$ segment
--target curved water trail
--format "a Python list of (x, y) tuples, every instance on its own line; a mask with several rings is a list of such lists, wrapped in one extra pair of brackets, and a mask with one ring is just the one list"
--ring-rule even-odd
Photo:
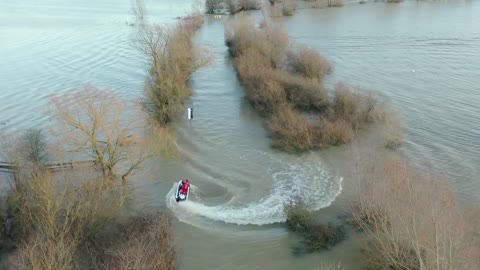
[(299, 197), (304, 199), (309, 209), (316, 210), (329, 206), (340, 193), (342, 189), (341, 185), (343, 178), (333, 176), (319, 164), (299, 163), (289, 164), (275, 159), (267, 170), (271, 175), (273, 188), (270, 193), (263, 197), (248, 203), (235, 203), (235, 196), (226, 202), (221, 204), (213, 205), (208, 205), (202, 201), (209, 198), (199, 198), (199, 188), (192, 184), (191, 195), (189, 201), (180, 203), (175, 202), (174, 195), (177, 185), (175, 182), (166, 196), (166, 204), (180, 221), (196, 226), (207, 223), (217, 222), (241, 225), (263, 225), (283, 222), (287, 219), (284, 210), (284, 205)]

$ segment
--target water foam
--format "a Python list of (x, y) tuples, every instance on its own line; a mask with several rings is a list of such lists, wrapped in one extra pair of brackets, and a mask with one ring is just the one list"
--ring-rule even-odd
[(284, 205), (299, 197), (303, 198), (307, 205), (312, 210), (317, 210), (329, 206), (341, 192), (341, 186), (342, 178), (331, 175), (316, 162), (301, 162), (293, 164), (274, 160), (267, 173), (271, 174), (273, 182), (273, 188), (270, 194), (256, 201), (242, 205), (235, 205), (231, 200), (221, 205), (211, 206), (206, 205), (199, 200), (202, 198), (196, 198), (196, 194), (197, 188), (192, 185), (191, 194), (189, 201), (177, 203), (174, 198), (174, 194), (177, 186), (176, 182), (166, 196), (166, 201), (167, 205), (179, 220), (193, 225), (197, 225), (201, 222), (211, 221), (243, 225), (263, 225), (283, 222), (287, 219), (284, 210)]

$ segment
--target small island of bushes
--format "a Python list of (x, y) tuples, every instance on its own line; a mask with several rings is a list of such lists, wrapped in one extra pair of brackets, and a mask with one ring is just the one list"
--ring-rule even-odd
[(256, 111), (266, 118), (266, 124), (272, 139), (272, 145), (282, 150), (290, 152), (299, 152), (320, 149), (330, 145), (339, 145), (351, 142), (357, 132), (371, 123), (378, 123), (387, 120), (387, 112), (385, 102), (372, 92), (362, 90), (345, 83), (338, 83), (331, 94), (323, 84), (325, 78), (332, 70), (332, 66), (327, 59), (314, 50), (300, 45), (292, 46), (287, 33), (278, 26), (270, 22), (264, 21), (258, 28), (248, 16), (237, 16), (226, 25), (225, 40), (235, 64), (238, 76), (245, 89), (246, 97)]

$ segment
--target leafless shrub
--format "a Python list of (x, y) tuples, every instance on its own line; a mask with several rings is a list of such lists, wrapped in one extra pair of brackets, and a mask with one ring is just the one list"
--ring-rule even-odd
[(249, 17), (241, 14), (234, 19), (230, 20), (226, 22), (225, 27), (225, 40), (226, 44), (229, 48), (229, 52), (232, 57), (236, 57), (240, 55), (244, 50), (245, 52), (247, 48), (252, 47), (253, 41), (255, 37), (255, 28), (252, 20), (249, 19)]
[(277, 68), (280, 67), (283, 62), (284, 61), (289, 44), (289, 40), (288, 35), (283, 29), (276, 25), (270, 25), (262, 29), (263, 34), (261, 34), (259, 41), (256, 47), (263, 54), (271, 61), (273, 67)]
[(327, 91), (318, 81), (309, 79), (302, 77), (290, 74), (286, 72), (282, 71), (278, 71), (274, 74), (278, 80), (281, 81), (284, 87), (289, 101), (294, 107), (303, 111), (311, 111), (324, 112), (330, 103)]
[(308, 120), (305, 116), (293, 110), (289, 104), (278, 107), (274, 114), (267, 120), (267, 125), (272, 135), (272, 143), (274, 146), (287, 151), (304, 151), (315, 148), (315, 139)]
[(281, 105), (286, 103), (287, 101), (284, 88), (283, 88), (282, 84), (274, 79), (267, 77), (261, 77), (259, 76), (255, 78), (249, 78), (249, 83), (253, 87), (246, 87), (246, 93), (247, 99), (251, 102), (254, 108), (258, 111), (263, 114), (268, 115), (272, 113)]
[(284, 60), (289, 41), (287, 33), (277, 26), (275, 25), (270, 25), (257, 30), (247, 16), (242, 16), (234, 19), (226, 25), (226, 43), (229, 47), (230, 54), (235, 58), (241, 54), (247, 54), (256, 51), (268, 59), (271, 63), (272, 67), (279, 67)]
[(336, 118), (342, 118), (346, 120), (351, 122), (355, 121), (359, 114), (360, 113), (362, 98), (359, 94), (355, 92), (354, 88), (351, 87), (345, 84), (337, 84), (335, 88), (335, 95), (333, 105), (334, 110)]
[(28, 161), (41, 166), (45, 163), (46, 159), (46, 148), (47, 146), (46, 139), (41, 129), (28, 129), (23, 135), (22, 141), (24, 142), (22, 146), (25, 157)]
[(390, 112), (385, 119), (385, 129), (384, 134), (385, 140), (384, 144), (385, 148), (392, 150), (394, 150), (401, 146), (403, 142), (404, 138), (404, 132), (398, 115), (393, 112)]
[(297, 49), (293, 50), (288, 53), (287, 62), (288, 67), (294, 72), (298, 73), (308, 78), (312, 78), (318, 79), (322, 81), (326, 75), (330, 72), (332, 68), (330, 64), (326, 59), (313, 49), (308, 48), (304, 46), (299, 46)]
[(230, 15), (236, 14), (239, 10), (240, 8), (239, 3), (235, 0), (225, 0), (225, 4), (228, 11)]
[(331, 122), (327, 122), (323, 127), (323, 143), (326, 144), (339, 145), (349, 143), (353, 139), (355, 134), (353, 129), (351, 123), (343, 119), (337, 119)]
[(205, 9), (207, 14), (215, 14), (220, 7), (222, 0), (206, 0), (205, 5)]
[(247, 11), (248, 10), (257, 10), (261, 9), (262, 4), (262, 0), (239, 0), (239, 5), (241, 10)]
[(21, 157), (20, 143), (18, 137), (10, 134), (0, 134), (0, 148), (1, 146), (0, 157), (1, 157), (3, 162), (7, 162), (12, 164), (16, 164), (18, 159)]
[(31, 238), (24, 242), (20, 243), (16, 252), (11, 259), (9, 269), (17, 269), (21, 270), (34, 269), (75, 269), (74, 254), (77, 247), (77, 242), (69, 237), (68, 236), (56, 239), (50, 238), (46, 238), (39, 233), (38, 233), (31, 236)]
[(286, 0), (283, 2), (282, 11), (283, 15), (286, 16), (292, 16), (297, 8), (297, 1), (295, 0)]
[(270, 77), (272, 79), (274, 71), (269, 62), (267, 58), (262, 55), (259, 52), (253, 51), (250, 53), (245, 53), (235, 58), (235, 64), (237, 68), (238, 75), (242, 83), (246, 85), (246, 88), (257, 87), (255, 82), (262, 79), (266, 79), (266, 77)]
[(340, 83), (335, 86), (335, 94), (333, 102), (333, 106), (335, 118), (341, 118), (351, 123), (353, 128), (356, 130), (369, 123), (383, 121), (386, 117), (386, 109), (380, 99), (380, 98), (366, 91), (361, 91), (357, 88), (355, 88), (343, 83)]
[(175, 251), (173, 244), (172, 226), (168, 216), (157, 213), (151, 213), (130, 220), (126, 223), (118, 225), (119, 236), (106, 246), (102, 245), (101, 250), (97, 251), (97, 268), (104, 269), (137, 270), (149, 269), (156, 270), (176, 270)]

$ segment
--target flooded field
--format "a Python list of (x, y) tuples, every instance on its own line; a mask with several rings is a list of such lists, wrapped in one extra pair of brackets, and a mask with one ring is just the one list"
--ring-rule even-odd
[[(208, 16), (197, 37), (198, 44), (207, 48), (214, 58), (212, 64), (194, 74), (192, 85), (194, 95), (187, 104), (195, 110), (194, 121), (183, 119), (176, 124), (179, 148), (183, 155), (180, 161), (152, 160), (134, 178), (134, 197), (130, 211), (137, 211), (145, 206), (158, 207), (167, 206), (177, 218), (175, 230), (180, 269), (314, 269), (320, 262), (341, 261), (346, 269), (356, 269), (359, 253), (353, 236), (334, 249), (326, 252), (296, 257), (290, 249), (299, 241), (294, 235), (288, 234), (284, 224), (283, 204), (296, 196), (307, 197), (326, 220), (335, 219), (348, 197), (349, 184), (348, 173), (352, 159), (348, 146), (330, 148), (324, 151), (297, 155), (288, 155), (271, 149), (263, 122), (247, 102), (224, 43), (224, 24), (227, 17), (216, 18)], [(333, 9), (301, 9), (292, 17), (278, 19), (296, 43), (302, 43), (318, 50), (334, 64), (334, 72), (328, 77), (327, 86), (342, 81), (381, 92), (401, 114), (406, 130), (405, 144), (399, 149), (419, 168), (433, 168), (448, 176), (461, 200), (467, 204), (480, 202), (480, 94), (478, 70), (480, 63), (480, 1), (441, 3), (412, 1), (396, 5), (382, 3), (352, 4)], [(132, 45), (135, 32), (129, 1), (49, 1), (30, 1), (0, 3), (0, 128), (6, 132), (19, 132), (31, 127), (48, 128), (51, 122), (46, 112), (49, 96), (81, 87), (86, 83), (111, 89), (128, 102), (135, 103), (141, 97), (147, 68), (145, 57)], [(149, 19), (168, 24), (176, 23), (176, 17), (188, 14), (194, 1), (146, 1)], [(176, 180), (188, 177), (193, 185), (191, 201), (180, 206), (175, 202), (172, 195)], [(361, 141), (375, 140), (366, 131)], [(259, 12), (252, 12), (252, 16), (260, 16)], [(136, 121), (133, 112), (130, 121)]]

